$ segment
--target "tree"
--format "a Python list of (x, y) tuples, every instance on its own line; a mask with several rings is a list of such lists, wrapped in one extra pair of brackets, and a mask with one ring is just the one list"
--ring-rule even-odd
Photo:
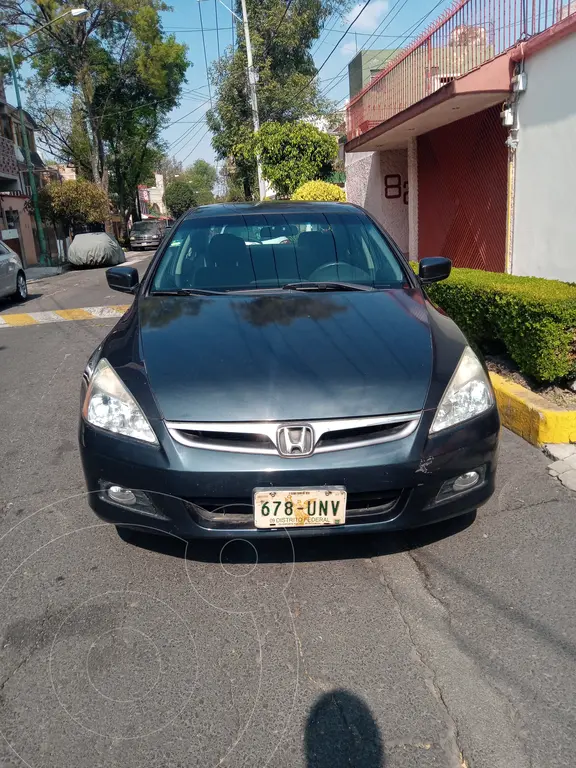
[[(321, 94), (315, 78), (316, 70), (310, 48), (320, 34), (324, 23), (333, 12), (343, 13), (351, 3), (334, 0), (294, 0), (287, 6), (286, 0), (247, 0), (254, 60), (258, 66), (258, 97), (260, 122), (290, 122), (314, 115), (328, 114), (333, 107)], [(235, 155), (235, 147), (249, 142), (252, 134), (252, 114), (247, 89), (246, 52), (242, 29), (238, 26), (238, 45), (235, 51), (228, 50), (219, 60), (212, 70), (212, 80), (215, 90), (214, 108), (207, 113), (207, 122), (214, 135), (213, 146), (220, 159), (233, 158), (236, 178), (242, 181), (246, 198), (250, 198), (255, 187), (256, 171), (253, 155)], [(236, 0), (236, 10), (240, 15), (240, 1)]]
[(256, 153), (260, 155), (264, 175), (281, 197), (288, 197), (300, 186), (308, 181), (326, 178), (333, 170), (333, 164), (338, 154), (338, 146), (336, 138), (319, 130), (309, 123), (300, 121), (291, 123), (265, 123), (259, 133), (244, 148), (240, 147), (235, 148), (239, 155), (243, 150), (248, 156)]
[[(19, 56), (29, 57), (36, 72), (36, 93), (44, 92), (44, 97), (33, 101), (30, 109), (44, 132), (45, 144), (59, 159), (72, 161), (107, 193), (112, 173), (114, 191), (123, 214), (127, 218), (133, 205), (137, 184), (146, 176), (149, 164), (159, 156), (159, 136), (165, 116), (178, 102), (187, 66), (185, 47), (163, 32), (159, 13), (169, 8), (161, 0), (90, 0), (86, 4), (91, 13), (85, 21), (62, 20), (31, 37), (18, 50)], [(14, 40), (77, 5), (75, 0), (2, 0), (0, 7), (0, 38)]]
[(109, 201), (104, 191), (94, 183), (84, 180), (73, 180), (61, 182), (51, 182), (39, 191), (39, 202), (42, 218), (53, 223), (62, 222), (67, 229), (80, 230), (91, 224), (103, 224), (109, 217)]
[(197, 205), (195, 194), (191, 185), (185, 181), (181, 181), (177, 179), (167, 186), (165, 193), (165, 199), (166, 205), (170, 213), (174, 218), (178, 218), (191, 208)]
[(163, 154), (157, 165), (156, 172), (157, 172), (163, 175), (165, 187), (166, 186), (176, 179), (175, 178), (183, 173), (183, 169), (182, 162), (165, 154)]
[(179, 180), (188, 182), (195, 193), (195, 197), (198, 205), (210, 204), (214, 202), (214, 196), (213, 189), (217, 179), (217, 172), (215, 167), (203, 159), (197, 159), (194, 164), (180, 175)]

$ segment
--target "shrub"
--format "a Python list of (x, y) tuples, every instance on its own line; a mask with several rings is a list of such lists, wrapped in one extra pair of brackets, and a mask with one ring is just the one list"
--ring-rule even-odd
[(556, 382), (576, 375), (576, 285), (542, 278), (524, 277), (466, 269), (453, 269), (449, 279), (426, 288), (430, 298), (450, 315), (472, 341), (485, 350), (495, 342), (500, 342), (521, 372), (541, 382)]
[(321, 181), (311, 181), (304, 184), (297, 189), (292, 196), (292, 200), (307, 201), (346, 202), (346, 196), (344, 190), (336, 185)]

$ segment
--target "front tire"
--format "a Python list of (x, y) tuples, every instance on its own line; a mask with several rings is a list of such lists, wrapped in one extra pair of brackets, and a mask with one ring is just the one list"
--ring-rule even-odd
[(15, 293), (13, 295), (14, 300), (20, 302), (24, 302), (28, 297), (28, 291), (26, 277), (23, 271), (19, 271), (17, 278), (17, 285)]

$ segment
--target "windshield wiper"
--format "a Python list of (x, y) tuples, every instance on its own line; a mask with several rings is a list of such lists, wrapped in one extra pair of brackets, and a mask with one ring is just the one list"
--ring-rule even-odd
[(308, 282), (307, 281), (289, 283), (282, 286), (283, 290), (318, 291), (374, 291), (373, 287), (359, 284), (335, 281), (324, 281), (320, 282), (312, 281)]
[(192, 288), (181, 288), (183, 289), (169, 290), (157, 290), (149, 292), (151, 296), (179, 296), (202, 295), (223, 295), (224, 292)]

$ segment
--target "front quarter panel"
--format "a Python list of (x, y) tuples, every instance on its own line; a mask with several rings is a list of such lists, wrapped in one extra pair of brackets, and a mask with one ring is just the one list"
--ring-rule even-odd
[(426, 402), (425, 410), (436, 409), (447, 387), (459, 361), (468, 343), (466, 337), (454, 322), (446, 315), (442, 313), (430, 302), (426, 299), (426, 304), (429, 317), (432, 342), (433, 364), (433, 370)]

